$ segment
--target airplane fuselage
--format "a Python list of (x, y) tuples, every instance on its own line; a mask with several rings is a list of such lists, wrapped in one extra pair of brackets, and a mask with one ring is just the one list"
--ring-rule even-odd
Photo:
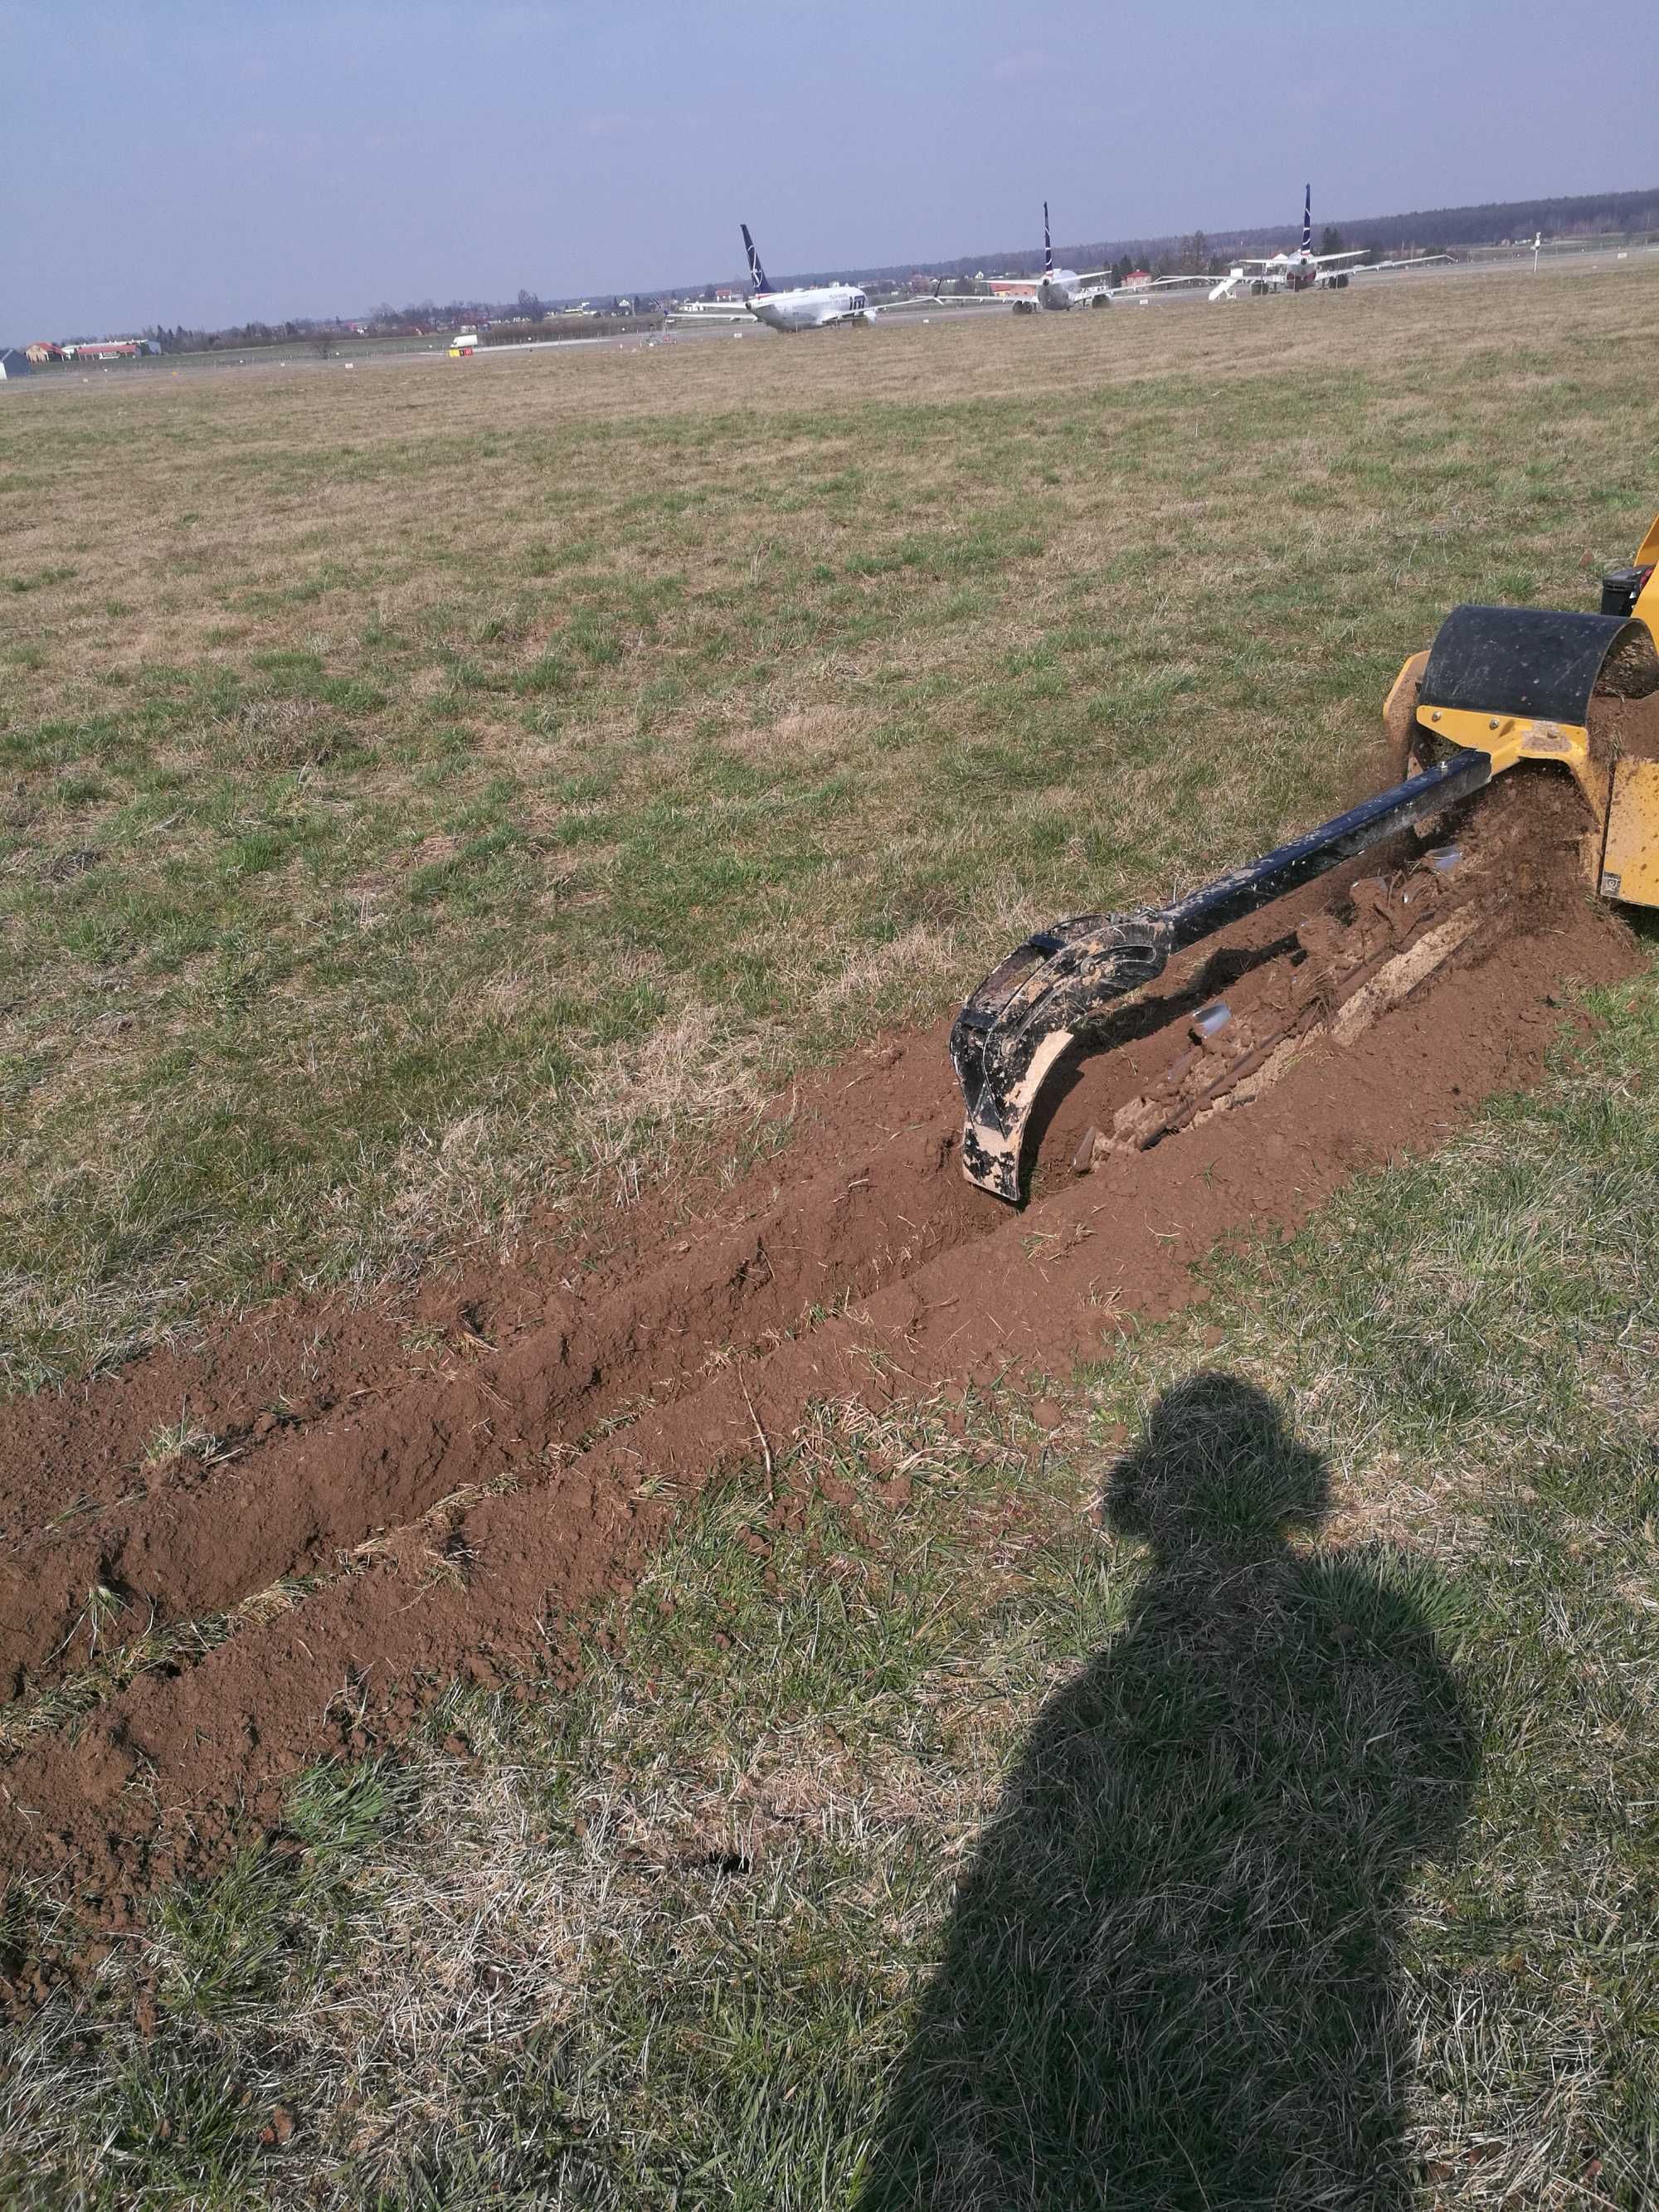
[(1348, 272), (1345, 270), (1322, 266), (1320, 260), (1310, 253), (1304, 252), (1276, 257), (1266, 265), (1263, 273), (1273, 288), (1297, 291), (1315, 288), (1346, 286)]
[(796, 331), (823, 327), (839, 323), (867, 322), (872, 319), (865, 293), (854, 286), (836, 285), (751, 294), (747, 305), (754, 317), (782, 331)]
[(1247, 293), (1300, 292), (1313, 289), (1346, 289), (1352, 270), (1322, 264), (1319, 258), (1308, 253), (1280, 254), (1258, 263), (1237, 264), (1212, 287), (1208, 295), (1212, 301), (1237, 298)]
[(1034, 312), (1039, 309), (1069, 310), (1083, 282), (1078, 272), (1066, 269), (1054, 269), (1036, 278), (993, 280), (990, 288), (993, 296), (1009, 299), (1016, 312)]

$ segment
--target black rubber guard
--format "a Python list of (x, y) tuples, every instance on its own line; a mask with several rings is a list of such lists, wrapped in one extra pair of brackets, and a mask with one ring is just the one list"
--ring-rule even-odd
[(1437, 635), (1420, 685), (1419, 705), (1584, 726), (1591, 697), (1605, 677), (1606, 687), (1625, 696), (1640, 696), (1659, 686), (1659, 660), (1645, 624), (1626, 617), (1565, 611), (1467, 605), (1453, 609)]

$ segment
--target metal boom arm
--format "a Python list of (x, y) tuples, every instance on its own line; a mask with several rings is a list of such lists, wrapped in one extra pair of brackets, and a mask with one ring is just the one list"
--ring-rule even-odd
[(1155, 981), (1170, 958), (1430, 814), (1437, 813), (1481, 787), (1492, 774), (1488, 754), (1460, 748), (1431, 769), (1163, 908), (1076, 915), (1035, 933), (995, 969), (965, 1003), (952, 1029), (950, 1048), (966, 1106), (962, 1165), (969, 1181), (1012, 1203), (1019, 1200), (1021, 1155), (1026, 1128), (1043, 1079), (1072, 1042), (1123, 996)]

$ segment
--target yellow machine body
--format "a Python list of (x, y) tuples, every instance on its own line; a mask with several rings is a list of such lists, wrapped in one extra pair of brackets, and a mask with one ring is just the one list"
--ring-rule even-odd
[(1635, 905), (1659, 908), (1659, 762), (1625, 758), (1615, 763), (1599, 885), (1602, 896)]
[[(1494, 777), (1524, 761), (1555, 763), (1572, 775), (1587, 803), (1591, 823), (1584, 842), (1584, 873), (1601, 895), (1626, 903), (1659, 907), (1659, 760), (1627, 753), (1593, 733), (1589, 700), (1611, 670), (1618, 672), (1613, 689), (1628, 697), (1647, 696), (1659, 686), (1659, 520), (1656, 518), (1636, 556), (1627, 616), (1577, 616), (1546, 610), (1460, 608), (1447, 620), (1432, 651), (1415, 653), (1403, 665), (1384, 703), (1383, 719), (1401, 769), (1434, 750), (1424, 739), (1487, 753)], [(1545, 699), (1552, 712), (1516, 711), (1522, 697)]]

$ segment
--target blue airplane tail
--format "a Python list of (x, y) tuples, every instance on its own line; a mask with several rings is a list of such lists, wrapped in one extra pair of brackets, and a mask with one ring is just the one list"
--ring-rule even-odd
[(1044, 225), (1044, 275), (1052, 274), (1053, 264), (1049, 222), (1048, 204), (1045, 201), (1043, 204)]
[(1312, 236), (1310, 191), (1310, 183), (1304, 186), (1304, 205), (1302, 239), (1302, 249), (1304, 253), (1310, 253)]
[(740, 225), (745, 248), (750, 277), (756, 289), (761, 293), (769, 293), (771, 289), (746, 222)]

